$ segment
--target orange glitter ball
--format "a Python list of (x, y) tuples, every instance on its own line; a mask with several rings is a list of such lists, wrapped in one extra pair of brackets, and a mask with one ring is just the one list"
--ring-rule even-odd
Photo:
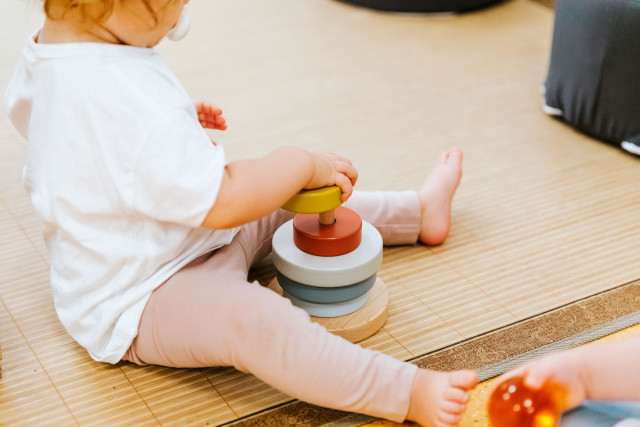
[(512, 377), (499, 384), (490, 396), (487, 408), (490, 421), (494, 427), (555, 427), (560, 417), (564, 403), (566, 393), (563, 388), (556, 384), (547, 381), (540, 390), (533, 390), (524, 385), (523, 377)]

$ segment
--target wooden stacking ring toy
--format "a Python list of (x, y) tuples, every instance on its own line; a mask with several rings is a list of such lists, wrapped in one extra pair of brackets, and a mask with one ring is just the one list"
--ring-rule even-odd
[(318, 287), (305, 285), (290, 279), (278, 272), (277, 273), (277, 279), (279, 284), (287, 294), (307, 302), (324, 304), (333, 303), (339, 303), (355, 299), (367, 293), (373, 286), (376, 280), (377, 275), (374, 275), (360, 282), (350, 285), (339, 287)]
[(290, 300), (292, 304), (306, 311), (314, 321), (323, 325), (328, 331), (341, 336), (353, 342), (358, 342), (377, 332), (383, 325), (387, 318), (388, 293), (385, 285), (376, 275), (381, 264), (383, 244), (381, 235), (372, 225), (362, 220), (356, 212), (341, 206), (342, 191), (338, 186), (309, 190), (303, 190), (290, 199), (282, 208), (297, 213), (295, 218), (279, 227), (272, 238), (272, 258), (278, 274), (269, 286)]
[(362, 221), (359, 215), (352, 210), (345, 207), (337, 207), (334, 212), (334, 223), (330, 224), (322, 224), (317, 215), (305, 214), (300, 214), (296, 215), (293, 221), (293, 237), (295, 245), (301, 250), (307, 253), (314, 255), (328, 257), (343, 255), (355, 250), (360, 244), (361, 240)]
[(289, 221), (280, 227), (273, 236), (272, 245), (272, 256), (275, 267), (283, 275), (297, 282), (311, 286), (324, 287), (334, 287), (351, 285), (364, 280), (374, 275), (381, 266), (383, 245), (381, 235), (372, 225), (366, 222), (362, 222), (362, 240), (358, 248), (349, 253), (334, 257), (323, 257), (312, 255), (302, 251), (293, 244), (293, 221)]

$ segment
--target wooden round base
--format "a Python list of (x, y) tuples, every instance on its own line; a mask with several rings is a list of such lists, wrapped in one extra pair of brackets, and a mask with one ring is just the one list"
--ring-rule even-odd
[[(375, 334), (384, 324), (387, 318), (389, 299), (387, 288), (383, 281), (378, 277), (373, 287), (369, 292), (369, 298), (366, 304), (358, 310), (350, 314), (342, 316), (330, 318), (323, 318), (311, 316), (311, 320), (325, 327), (329, 332), (342, 337), (353, 343), (361, 341)], [(282, 289), (275, 277), (268, 285), (269, 288), (282, 295)]]

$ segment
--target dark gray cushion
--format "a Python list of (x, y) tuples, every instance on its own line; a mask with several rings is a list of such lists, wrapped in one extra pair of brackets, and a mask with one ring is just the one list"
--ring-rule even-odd
[(640, 0), (556, 0), (552, 48), (549, 70), (545, 85), (545, 111), (561, 117), (576, 128), (597, 138), (624, 148), (631, 152), (637, 147), (640, 153), (640, 84)]
[(480, 9), (500, 2), (504, 0), (339, 0), (344, 2), (356, 5), (378, 10), (400, 12), (423, 13), (463, 12)]

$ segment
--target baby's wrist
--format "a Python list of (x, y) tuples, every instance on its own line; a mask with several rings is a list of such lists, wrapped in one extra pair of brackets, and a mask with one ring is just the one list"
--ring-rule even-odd
[(589, 361), (588, 352), (584, 347), (578, 347), (569, 351), (571, 358), (568, 362), (574, 364), (577, 374), (578, 385), (582, 390), (584, 395), (582, 396), (583, 400), (589, 400), (593, 394), (593, 376), (591, 372)]

